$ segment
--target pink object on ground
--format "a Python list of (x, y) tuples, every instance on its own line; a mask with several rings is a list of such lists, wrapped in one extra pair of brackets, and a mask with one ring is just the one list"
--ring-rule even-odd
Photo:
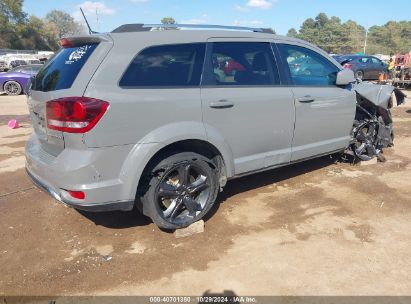
[(13, 119), (8, 122), (8, 127), (11, 129), (15, 129), (19, 128), (19, 124), (17, 120), (15, 119)]

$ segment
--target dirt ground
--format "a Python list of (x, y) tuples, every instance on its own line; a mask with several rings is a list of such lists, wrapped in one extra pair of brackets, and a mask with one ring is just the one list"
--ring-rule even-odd
[[(84, 213), (65, 207), (32, 186), (24, 171), (24, 147), (27, 137), (31, 132), (24, 97), (0, 96), (0, 295), (200, 295), (206, 292), (219, 293), (227, 291), (240, 295), (411, 295), (411, 289), (411, 186), (411, 99), (403, 106), (393, 109), (396, 136), (395, 147), (384, 151), (388, 162), (354, 166), (346, 163), (335, 163), (326, 157), (231, 181), (220, 196), (211, 216), (206, 220), (204, 233), (177, 240), (172, 233), (163, 232), (138, 212)], [(5, 124), (12, 117), (17, 117), (23, 127), (15, 130), (9, 130)]]

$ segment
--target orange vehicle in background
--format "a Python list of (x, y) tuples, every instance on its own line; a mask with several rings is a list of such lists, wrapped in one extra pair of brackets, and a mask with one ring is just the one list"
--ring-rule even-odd
[(411, 50), (409, 53), (403, 54), (398, 53), (395, 58), (394, 73), (393, 85), (401, 87), (407, 88), (411, 87)]

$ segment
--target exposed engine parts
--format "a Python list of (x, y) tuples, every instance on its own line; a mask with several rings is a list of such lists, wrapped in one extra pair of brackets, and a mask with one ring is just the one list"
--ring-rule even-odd
[(356, 158), (362, 161), (368, 161), (375, 157), (382, 157), (380, 154), (384, 148), (392, 146), (394, 137), (393, 124), (390, 109), (393, 105), (395, 98), (397, 105), (403, 104), (406, 95), (395, 87), (388, 85), (377, 85), (366, 82), (360, 82), (353, 85), (353, 89), (357, 94), (357, 108), (352, 133), (352, 139), (350, 149)]

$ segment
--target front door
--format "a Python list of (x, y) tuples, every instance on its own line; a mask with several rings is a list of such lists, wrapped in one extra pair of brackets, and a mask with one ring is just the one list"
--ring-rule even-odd
[(348, 146), (356, 108), (355, 92), (348, 87), (339, 87), (335, 85), (339, 68), (324, 56), (308, 47), (284, 44), (277, 44), (281, 55), (282, 61), (288, 75), (294, 96), (296, 112), (296, 120), (294, 136), (292, 147), (292, 161), (298, 160), (342, 149)]
[(204, 125), (208, 136), (220, 138), (230, 147), (234, 159), (235, 175), (267, 167), (290, 162), (291, 152), (291, 146), (295, 117), (293, 97), (289, 87), (281, 87), (277, 68), (270, 43), (256, 40), (244, 42), (239, 39), (211, 39), (208, 43), (205, 68), (201, 92)]

